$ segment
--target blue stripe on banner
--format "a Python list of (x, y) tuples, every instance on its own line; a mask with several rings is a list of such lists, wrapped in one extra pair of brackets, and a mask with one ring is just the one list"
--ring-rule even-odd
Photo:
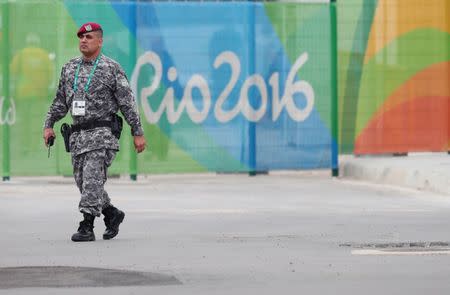
[[(159, 85), (142, 98), (143, 88), (150, 88), (151, 77), (155, 78), (155, 68), (147, 62), (137, 79), (138, 97), (147, 101), (152, 113), (144, 112), (148, 120), (155, 120), (164, 132), (195, 159), (211, 170), (228, 170), (214, 155), (214, 149), (222, 149), (245, 167), (250, 159), (248, 146), (249, 140), (249, 117), (256, 118), (256, 170), (303, 168), (323, 168), (331, 166), (331, 136), (330, 131), (315, 107), (303, 121), (295, 121), (285, 108), (278, 115), (273, 115), (275, 94), (270, 81), (278, 72), (278, 96), (281, 101), (294, 60), (290, 61), (261, 3), (163, 3), (130, 3), (110, 2), (122, 22), (136, 38), (140, 48), (138, 58), (151, 51), (157, 57), (152, 61), (161, 63), (161, 75)], [(296, 107), (301, 110), (307, 108), (307, 97), (301, 93), (291, 95)], [(248, 38), (253, 29), (255, 34), (255, 48), (253, 53)], [(159, 115), (157, 111), (162, 102), (171, 110), (169, 115), (166, 110)], [(264, 113), (256, 111), (246, 115), (242, 114), (251, 107), (256, 110), (266, 107)], [(138, 5), (135, 18), (131, 12), (133, 5)], [(251, 13), (255, 16), (255, 23), (248, 21)], [(306, 61), (304, 68), (311, 67)], [(191, 99), (186, 98), (187, 93), (191, 94)], [(310, 59), (315, 57), (310, 50)], [(174, 102), (170, 102), (170, 91)], [(313, 88), (316, 81), (310, 81)], [(167, 123), (160, 125), (160, 119)], [(193, 86), (190, 92), (185, 89)], [(296, 81), (300, 75), (295, 73)], [(145, 71), (146, 78), (141, 77)]]

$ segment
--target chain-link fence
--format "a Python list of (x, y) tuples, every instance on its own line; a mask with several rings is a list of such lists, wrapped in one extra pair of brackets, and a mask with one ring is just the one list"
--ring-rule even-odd
[[(2, 139), (3, 174), (18, 175), (71, 174), (69, 154), (65, 153), (61, 137), (57, 138), (52, 156), (49, 160), (42, 139), (42, 127), (45, 114), (53, 98), (62, 65), (71, 58), (78, 55), (78, 41), (75, 33), (80, 25), (89, 21), (100, 22), (104, 30), (103, 54), (117, 60), (126, 71), (140, 107), (144, 131), (149, 143), (149, 149), (136, 158), (128, 130), (121, 139), (121, 149), (110, 173), (154, 173), (212, 171), (253, 172), (277, 169), (296, 169), (337, 168), (337, 156), (332, 163), (332, 81), (333, 55), (332, 36), (333, 20), (329, 3), (325, 1), (291, 2), (139, 1), (32, 1), (10, 2), (2, 1), (2, 8), (2, 128), (0, 132)], [(70, 115), (63, 122), (71, 122)]]

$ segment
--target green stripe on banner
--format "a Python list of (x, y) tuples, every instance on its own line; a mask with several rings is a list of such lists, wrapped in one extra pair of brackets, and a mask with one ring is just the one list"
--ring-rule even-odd
[[(449, 60), (447, 47), (450, 42), (450, 34), (433, 29), (421, 29), (403, 35), (389, 44), (388, 46), (379, 52), (365, 65), (361, 81), (361, 86), (359, 95), (356, 132), (357, 136), (364, 129), (374, 114), (389, 96), (413, 76), (433, 64)], [(394, 64), (387, 64), (388, 57), (395, 58)]]
[[(340, 132), (341, 140), (341, 153), (353, 152), (358, 107), (359, 103), (358, 94), (360, 89), (361, 79), (364, 63), (364, 59), (370, 33), (376, 9), (378, 5), (378, 0), (364, 0), (343, 4), (344, 1), (338, 1), (339, 10), (339, 14), (343, 17), (343, 21), (338, 20), (339, 26), (339, 45), (346, 49), (346, 44), (341, 44), (347, 40), (352, 42), (349, 55), (341, 53), (339, 61), (339, 67), (347, 70), (343, 71), (345, 75), (340, 81), (345, 81), (341, 86), (340, 92), (341, 96), (340, 108), (341, 128), (342, 132)], [(356, 29), (352, 36), (348, 31), (350, 19), (352, 19), (358, 14)]]
[(275, 3), (266, 3), (265, 6), (266, 13), (272, 23), (274, 29), (283, 46), (284, 49), (292, 65), (300, 55), (306, 52), (309, 58), (304, 67), (301, 68), (297, 74), (298, 80), (305, 80), (313, 86), (316, 99), (314, 108), (318, 111), (323, 122), (331, 129), (331, 121), (329, 105), (330, 87), (330, 68), (323, 68), (323, 65), (330, 65), (331, 61), (331, 57), (329, 51), (331, 39), (331, 32), (329, 26), (330, 21), (329, 4), (321, 4)]

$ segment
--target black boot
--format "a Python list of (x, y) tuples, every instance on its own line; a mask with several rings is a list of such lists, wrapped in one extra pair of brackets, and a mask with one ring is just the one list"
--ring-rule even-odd
[(119, 226), (120, 224), (123, 220), (125, 216), (125, 213), (118, 209), (112, 206), (109, 206), (101, 211), (105, 215), (104, 220), (106, 227), (106, 229), (103, 235), (103, 239), (108, 240), (113, 238), (118, 234), (119, 230)]
[(75, 234), (72, 235), (72, 241), (77, 242), (91, 241), (95, 241), (95, 236), (93, 231), (93, 227), (95, 216), (91, 215), (92, 214), (83, 213), (84, 219), (82, 222), (81, 220), (78, 230)]

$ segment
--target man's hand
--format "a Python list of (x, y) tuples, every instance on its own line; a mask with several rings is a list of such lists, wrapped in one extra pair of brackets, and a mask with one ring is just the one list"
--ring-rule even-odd
[(134, 145), (137, 152), (138, 153), (142, 152), (145, 149), (146, 145), (146, 141), (144, 137), (145, 136), (134, 136)]
[(55, 134), (53, 129), (51, 128), (45, 128), (44, 130), (43, 137), (45, 146), (49, 147), (48, 146), (48, 139), (51, 137), (55, 138)]

